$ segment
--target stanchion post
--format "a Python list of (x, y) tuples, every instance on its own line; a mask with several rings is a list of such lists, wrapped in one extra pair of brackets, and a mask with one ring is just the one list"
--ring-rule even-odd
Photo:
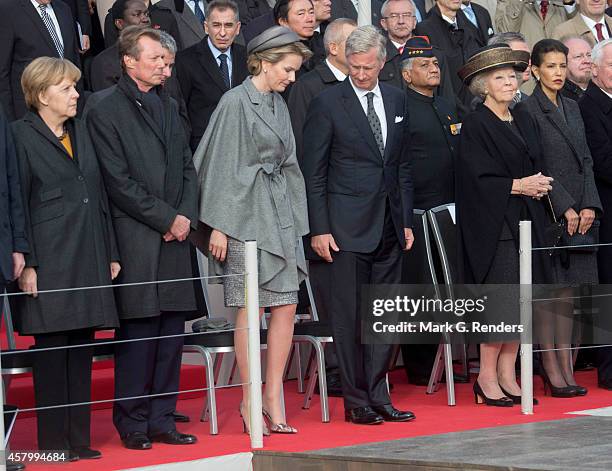
[(250, 428), (251, 448), (256, 449), (263, 448), (262, 389), (261, 372), (260, 339), (259, 296), (257, 245), (257, 241), (246, 241), (245, 246), (246, 290), (246, 306), (248, 322), (248, 355), (249, 377), (250, 415)]
[(520, 281), (520, 321), (523, 328), (521, 335), (520, 357), (521, 371), (521, 410), (523, 414), (533, 414), (533, 371), (532, 318), (532, 242), (531, 221), (520, 221), (519, 226), (519, 239), (520, 244), (519, 253)]

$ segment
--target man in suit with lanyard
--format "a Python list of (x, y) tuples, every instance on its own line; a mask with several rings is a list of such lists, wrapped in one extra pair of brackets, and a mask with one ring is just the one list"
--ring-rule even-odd
[(334, 291), (325, 294), (330, 301), (331, 324), (340, 369), (345, 411), (345, 420), (357, 424), (379, 424), (385, 421), (409, 421), (415, 418), (413, 412), (397, 410), (392, 404), (385, 379), (391, 352), (391, 345), (363, 345), (358, 332), (361, 288), (367, 284), (399, 283), (401, 279), (401, 252), (411, 248), (414, 238), (412, 231), (412, 182), (409, 159), (408, 105), (404, 91), (378, 82), (378, 74), (384, 65), (386, 40), (374, 26), (362, 26), (353, 31), (346, 42), (346, 54), (350, 78), (317, 96), (309, 108), (304, 129), (304, 157), (302, 167), (306, 184), (309, 211), (311, 246), (317, 256), (327, 262), (320, 275), (328, 277), (327, 289)]

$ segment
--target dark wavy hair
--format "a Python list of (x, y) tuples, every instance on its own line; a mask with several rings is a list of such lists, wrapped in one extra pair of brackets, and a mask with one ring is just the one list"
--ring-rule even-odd
[(537, 42), (534, 46), (531, 55), (531, 64), (538, 67), (541, 65), (545, 54), (552, 52), (556, 52), (563, 53), (567, 58), (569, 50), (563, 43), (557, 40), (553, 39), (544, 39)]

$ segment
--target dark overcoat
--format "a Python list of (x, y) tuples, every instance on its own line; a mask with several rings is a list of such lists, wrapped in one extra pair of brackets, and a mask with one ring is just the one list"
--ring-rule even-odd
[[(600, 242), (605, 243), (612, 242), (612, 211), (608, 210), (612, 207), (612, 99), (601, 90), (598, 86), (591, 82), (579, 102), (580, 110), (585, 127), (587, 140), (593, 160), (595, 181), (604, 210), (608, 208), (601, 219), (600, 234)], [(612, 247), (601, 247), (598, 251), (600, 283), (612, 283), (612, 277)]]
[[(135, 84), (127, 75), (123, 75), (113, 92), (104, 98), (89, 111), (87, 121), (98, 156), (110, 202), (110, 206), (122, 263), (122, 270), (117, 281), (121, 283), (148, 282), (192, 277), (189, 242), (163, 242), (163, 236), (170, 228), (176, 216), (180, 213), (190, 219), (195, 230), (197, 219), (197, 178), (176, 102), (160, 91), (163, 108), (163, 130), (143, 107), (140, 94)], [(120, 319), (146, 318), (160, 315), (161, 311), (195, 311), (194, 289), (191, 281), (116, 288), (116, 294)]]
[[(481, 104), (478, 108), (467, 116), (462, 125), (459, 157), (455, 170), (457, 175), (455, 193), (459, 245), (458, 276), (461, 283), (484, 283), (498, 249), (498, 244), (505, 222), (510, 230), (518, 252), (518, 229), (520, 220), (532, 220), (532, 247), (545, 247), (546, 243), (544, 232), (550, 220), (546, 212), (545, 199), (536, 200), (526, 196), (511, 196), (512, 181), (541, 172), (547, 174), (544, 164), (534, 121), (525, 110), (513, 111), (514, 121), (511, 126), (497, 118), (490, 109)], [(533, 283), (546, 283), (552, 281), (551, 266), (548, 255), (542, 251), (533, 253)]]
[[(119, 260), (106, 195), (95, 152), (84, 123), (76, 119), (66, 121), (73, 149), (74, 159), (70, 157), (57, 138), (37, 114), (30, 112), (22, 119), (12, 124), (17, 153), (26, 221), (26, 233), (31, 246), (26, 258), (26, 266), (36, 269), (38, 291), (42, 290), (111, 285), (110, 262)], [(87, 328), (108, 328), (118, 325), (112, 287), (107, 289), (80, 290), (58, 293), (39, 294), (38, 298), (27, 296), (14, 297), (16, 327), (21, 334), (37, 334), (58, 332)]]
[(12, 136), (4, 113), (0, 106), (0, 249), (0, 290), (4, 284), (12, 279), (13, 270), (12, 252), (24, 253), (28, 251), (28, 244), (25, 233), (25, 223), (17, 163)]
[(541, 147), (545, 165), (549, 173), (554, 179), (554, 190), (550, 195), (551, 201), (557, 217), (562, 217), (566, 210), (571, 207), (579, 213), (583, 208), (590, 208), (601, 214), (602, 208), (594, 179), (591, 153), (588, 147), (583, 123), (578, 104), (574, 101), (559, 94), (558, 98), (562, 103), (564, 118), (554, 104), (549, 100), (540, 87), (536, 86), (532, 95), (527, 99), (516, 106), (516, 110), (524, 108), (529, 112), (536, 123), (540, 137)]

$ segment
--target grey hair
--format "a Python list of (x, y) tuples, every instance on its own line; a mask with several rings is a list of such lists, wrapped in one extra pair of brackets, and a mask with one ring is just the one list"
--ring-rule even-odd
[(175, 39), (168, 33), (162, 30), (159, 30), (161, 46), (172, 54), (176, 54), (177, 50), (177, 45)]
[(209, 18), (213, 10), (217, 10), (222, 11), (229, 9), (234, 12), (235, 21), (238, 22), (239, 20), (239, 7), (234, 1), (230, 0), (213, 0), (206, 4), (205, 11), (205, 21)]
[(326, 54), (329, 54), (329, 46), (331, 43), (340, 44), (348, 38), (343, 35), (344, 26), (352, 26), (357, 27), (357, 23), (353, 19), (345, 18), (338, 18), (330, 23), (325, 30), (323, 41)]
[(414, 57), (406, 59), (403, 62), (402, 60), (401, 67), (402, 71), (408, 70), (412, 70), (414, 62), (416, 58)]
[(479, 73), (473, 77), (470, 83), (469, 88), (470, 93), (476, 97), (484, 99), (486, 95), (485, 91), (486, 89), (486, 81), (488, 74), (489, 76), (490, 71), (485, 71)]
[[(385, 0), (385, 1), (382, 5), (380, 11), (381, 11), (381, 15), (383, 18), (387, 16), (386, 14), (386, 10), (391, 2), (398, 1), (404, 1), (402, 0)], [(415, 13), (416, 15), (417, 8), (415, 3), (414, 0), (405, 0), (412, 4)]]
[(488, 40), (487, 44), (490, 45), (502, 44), (506, 44), (510, 45), (510, 43), (515, 42), (520, 42), (527, 43), (525, 36), (519, 32), (501, 32), (503, 33), (498, 33), (494, 35)]
[(603, 41), (599, 42), (593, 47), (591, 55), (592, 62), (597, 65), (600, 66), (603, 59), (604, 49), (612, 44), (612, 37)]
[(373, 48), (377, 48), (377, 57), (379, 61), (384, 62), (386, 58), (386, 47), (387, 39), (379, 32), (378, 28), (371, 25), (364, 25), (356, 28), (349, 36), (346, 41), (345, 52), (346, 58), (353, 54), (362, 53), (367, 53)]

